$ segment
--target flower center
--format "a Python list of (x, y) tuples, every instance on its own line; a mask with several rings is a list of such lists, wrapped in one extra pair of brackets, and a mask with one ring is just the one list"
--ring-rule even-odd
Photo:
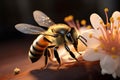
[[(102, 25), (102, 29), (100, 26), (99, 30), (100, 29), (102, 33), (97, 39), (95, 36), (95, 39), (99, 40), (101, 43), (100, 47), (105, 51), (107, 52), (107, 54), (114, 56), (112, 55), (116, 56), (114, 55), (118, 56), (119, 55), (120, 57), (120, 16), (116, 19), (115, 20), (112, 16), (110, 19), (110, 22), (108, 22), (108, 15), (107, 14), (108, 10), (106, 8), (105, 12), (106, 16), (106, 24), (105, 24), (102, 22), (99, 23)], [(91, 38), (91, 35), (90, 36)]]
[[(120, 34), (119, 36), (120, 32), (120, 17), (117, 18), (117, 21), (114, 21), (114, 18), (112, 17), (110, 18), (110, 22), (108, 22), (108, 18), (107, 14), (108, 10), (105, 10), (106, 17), (107, 21), (106, 19), (106, 24), (105, 24), (102, 22), (99, 23), (102, 25), (102, 28), (98, 28), (101, 30), (102, 34), (101, 37), (100, 35), (98, 39), (101, 43), (100, 47), (108, 53), (108, 54), (113, 55), (120, 55)], [(113, 22), (118, 22), (117, 23), (117, 26), (113, 25), (116, 24)]]

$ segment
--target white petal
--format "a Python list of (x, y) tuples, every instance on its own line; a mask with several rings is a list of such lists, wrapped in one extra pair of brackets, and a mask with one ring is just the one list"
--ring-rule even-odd
[[(120, 69), (117, 69), (117, 73), (116, 73), (119, 78), (120, 76)], [(120, 67), (119, 66), (119, 68), (120, 68)]]
[(113, 78), (116, 78), (117, 76), (115, 72), (112, 74)]
[(116, 62), (118, 62), (116, 57), (116, 59), (114, 59), (109, 55), (104, 56), (106, 57), (101, 58), (100, 63), (100, 65), (102, 69), (102, 74), (106, 74), (105, 73), (109, 74), (113, 74), (117, 68), (118, 67), (118, 63)]
[(82, 54), (83, 58), (84, 59), (88, 61), (95, 61), (100, 60), (103, 56), (104, 58), (104, 55), (101, 50), (96, 51), (92, 48), (88, 48), (88, 50), (87, 48), (84, 54)]
[(102, 19), (98, 14), (94, 13), (92, 15), (91, 13), (90, 20), (92, 25), (94, 29), (95, 29), (100, 33), (102, 34), (101, 30), (100, 29), (100, 28), (103, 29), (103, 27), (100, 22), (103, 22), (103, 26), (104, 24), (104, 23)]
[(96, 39), (92, 37), (93, 38), (90, 38), (90, 34), (93, 34), (91, 35), (97, 38), (99, 37), (99, 34), (95, 31), (97, 30), (91, 29), (89, 30), (87, 30), (80, 35), (82, 36), (88, 41), (86, 42), (83, 40), (85, 39), (80, 38), (88, 45), (87, 46), (87, 47), (92, 48), (94, 48), (98, 46), (99, 44), (100, 46), (100, 42)]
[(118, 67), (116, 71), (117, 76), (120, 77), (120, 59), (119, 57), (118, 63), (119, 63)]
[(119, 11), (115, 11), (112, 15), (112, 16), (114, 20), (114, 26), (116, 26), (117, 28), (119, 20), (116, 19), (119, 17), (120, 17), (120, 12)]

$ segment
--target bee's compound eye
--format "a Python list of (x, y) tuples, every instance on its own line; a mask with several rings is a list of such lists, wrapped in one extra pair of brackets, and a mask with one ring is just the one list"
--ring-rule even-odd
[(66, 36), (69, 41), (73, 43), (74, 43), (73, 37), (72, 37), (71, 33), (67, 33)]

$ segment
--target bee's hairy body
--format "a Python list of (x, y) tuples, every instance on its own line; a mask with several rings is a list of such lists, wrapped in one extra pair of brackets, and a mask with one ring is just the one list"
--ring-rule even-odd
[(30, 48), (29, 53), (30, 61), (31, 59), (32, 63), (36, 62), (43, 54), (44, 49), (48, 46), (49, 42), (48, 44), (48, 41), (46, 41), (43, 35), (39, 35), (33, 42), (33, 43)]
[[(33, 42), (33, 43), (30, 48), (29, 55), (30, 58), (33, 63), (39, 60), (44, 53), (45, 48), (46, 48), (50, 45), (55, 45), (55, 47), (57, 47), (64, 44), (66, 42), (64, 42), (65, 40), (68, 44), (69, 42), (70, 41), (66, 38), (65, 34), (66, 36), (67, 32), (68, 32), (72, 29), (70, 27), (64, 24), (56, 24), (52, 26), (50, 26), (48, 30), (43, 32), (43, 34), (47, 34), (45, 36), (43, 35), (39, 35)], [(57, 34), (59, 35), (56, 37), (48, 36), (50, 35), (48, 34), (53, 35), (58, 33), (55, 32), (61, 33), (63, 34)]]
[[(18, 30), (23, 33), (28, 34), (39, 34), (39, 35), (34, 41), (30, 48), (29, 53), (29, 57), (30, 59), (33, 63), (37, 61), (41, 58), (42, 55), (44, 55), (45, 59), (45, 68), (46, 66), (48, 61), (49, 60), (47, 59), (51, 57), (51, 53), (56, 59), (56, 60), (59, 64), (59, 66), (61, 65), (61, 61), (59, 56), (58, 49), (60, 45), (64, 46), (65, 49), (71, 56), (73, 58), (77, 61), (78, 61), (76, 57), (72, 51), (70, 49), (68, 45), (71, 44), (73, 45), (76, 51), (77, 51), (78, 39), (82, 40), (80, 38), (81, 36), (78, 37), (77, 28), (76, 30), (75, 26), (69, 26), (65, 24), (56, 24), (45, 14), (41, 11), (36, 10), (36, 11), (33, 12), (33, 16), (36, 22), (41, 26), (43, 27), (38, 27), (33, 25), (24, 23), (17, 24), (16, 23), (15, 28)], [(48, 28), (47, 29), (47, 30), (44, 29)]]

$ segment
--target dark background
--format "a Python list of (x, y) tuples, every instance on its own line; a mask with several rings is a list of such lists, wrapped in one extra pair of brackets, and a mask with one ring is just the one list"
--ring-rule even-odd
[(119, 3), (120, 1), (118, 0), (84, 0), (1, 0), (0, 3), (0, 41), (8, 41), (14, 39), (22, 38), (28, 36), (30, 36), (21, 33), (17, 31), (14, 27), (15, 24), (20, 23), (22, 22), (31, 24), (36, 25), (37, 25), (34, 20), (32, 14), (34, 10), (40, 10), (42, 11), (50, 17), (54, 22), (59, 23), (64, 22), (63, 20), (65, 16), (67, 16), (71, 14), (77, 19), (81, 20), (82, 19), (86, 19), (89, 25), (89, 18), (90, 14), (94, 13), (95, 12), (99, 14), (103, 18), (105, 18), (103, 9), (106, 7), (110, 8), (109, 9), (109, 14), (111, 15), (113, 11), (118, 10), (120, 10)]

